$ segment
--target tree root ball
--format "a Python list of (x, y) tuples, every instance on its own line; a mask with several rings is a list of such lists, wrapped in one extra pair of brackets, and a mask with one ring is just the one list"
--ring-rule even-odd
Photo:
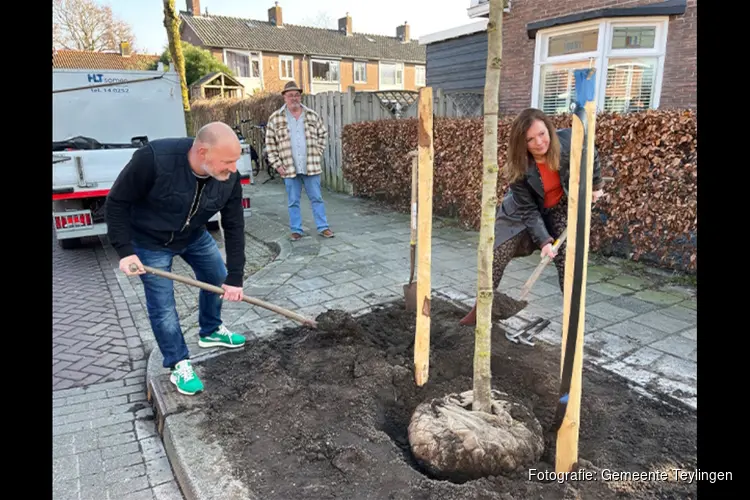
[(521, 404), (511, 401), (507, 394), (492, 390), (492, 413), (472, 411), (472, 391), (450, 395), (421, 404), (415, 410), (408, 429), (408, 436), (414, 458), (434, 477), (459, 482), (491, 476), (516, 473), (527, 469), (539, 461), (544, 449), (543, 430), (535, 416)]

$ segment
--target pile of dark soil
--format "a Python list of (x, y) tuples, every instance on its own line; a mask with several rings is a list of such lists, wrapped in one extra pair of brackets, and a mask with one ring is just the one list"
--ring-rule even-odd
[(493, 297), (492, 308), (492, 315), (493, 321), (500, 319), (507, 319), (514, 316), (528, 305), (528, 301), (519, 301), (500, 292), (495, 292)]
[(403, 301), (379, 309), (354, 321), (345, 313), (332, 310), (318, 317), (319, 331), (303, 327), (283, 330), (275, 337), (205, 361), (204, 378), (208, 382), (206, 439), (217, 441), (231, 458), (234, 471), (260, 499), (280, 499), (529, 499), (696, 498), (696, 482), (619, 477), (614, 474), (680, 469), (692, 471), (696, 469), (696, 415), (638, 395), (616, 376), (587, 370), (584, 375), (579, 454), (583, 468), (594, 476), (590, 480), (562, 482), (541, 475), (554, 472), (556, 436), (549, 432), (557, 399), (560, 351), (540, 343), (533, 348), (508, 342), (499, 328), (493, 330), (492, 387), (519, 399), (534, 413), (545, 430), (545, 451), (538, 466), (510, 477), (501, 476), (456, 483), (429, 478), (411, 456), (406, 430), (415, 408), (422, 402), (472, 389), (473, 328), (457, 325), (467, 312), (436, 298), (432, 303), (429, 383), (420, 388), (415, 385), (412, 365), (415, 315), (404, 311)]

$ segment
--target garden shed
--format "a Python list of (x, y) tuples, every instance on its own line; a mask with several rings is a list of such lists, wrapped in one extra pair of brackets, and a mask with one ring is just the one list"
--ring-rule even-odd
[(200, 99), (209, 99), (217, 97), (224, 98), (240, 98), (244, 97), (244, 86), (235, 78), (223, 72), (211, 72), (190, 85), (190, 96), (191, 100)]

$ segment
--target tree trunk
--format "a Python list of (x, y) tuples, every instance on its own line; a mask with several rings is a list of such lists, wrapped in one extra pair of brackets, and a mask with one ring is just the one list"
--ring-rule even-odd
[(472, 411), (491, 412), (491, 333), (492, 321), (491, 317), (493, 294), (492, 272), (495, 216), (497, 205), (497, 179), (498, 167), (497, 152), (498, 148), (497, 139), (500, 78), (502, 49), (502, 21), (504, 0), (489, 0), (488, 50), (484, 99), (483, 186), (482, 193), (482, 206), (480, 236), (478, 247), (478, 283), (475, 344)]
[(164, 25), (166, 29), (171, 57), (181, 81), (182, 98), (187, 132), (189, 136), (193, 135), (193, 129), (188, 92), (186, 81), (184, 57), (183, 55), (179, 28), (180, 26), (180, 21), (175, 8), (175, 0), (163, 0), (164, 6)]

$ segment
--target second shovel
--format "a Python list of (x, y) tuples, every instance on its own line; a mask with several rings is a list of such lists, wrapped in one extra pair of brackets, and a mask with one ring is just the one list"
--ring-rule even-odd
[(412, 179), (411, 202), (411, 225), (410, 248), (410, 274), (409, 283), (403, 286), (404, 293), (405, 305), (407, 311), (416, 311), (416, 299), (417, 285), (414, 281), (414, 277), (416, 253), (417, 223), (417, 171), (418, 163), (417, 150), (408, 154), (412, 159)]

